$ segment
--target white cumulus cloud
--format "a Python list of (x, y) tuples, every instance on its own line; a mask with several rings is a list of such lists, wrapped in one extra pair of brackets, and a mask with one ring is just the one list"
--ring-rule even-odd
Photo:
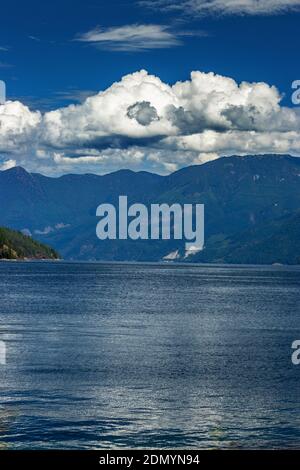
[(0, 161), (2, 165), (20, 164), (31, 170), (52, 173), (91, 171), (101, 173), (127, 167), (137, 170), (151, 170), (164, 173), (185, 165), (199, 163), (224, 155), (268, 153), (287, 153), (300, 156), (300, 112), (295, 108), (281, 106), (282, 97), (276, 88), (265, 83), (237, 83), (234, 79), (212, 73), (192, 72), (189, 80), (170, 85), (143, 70), (128, 75), (105, 90), (87, 98), (80, 104), (72, 105), (44, 113), (33, 111), (18, 101), (9, 101), (0, 106)]

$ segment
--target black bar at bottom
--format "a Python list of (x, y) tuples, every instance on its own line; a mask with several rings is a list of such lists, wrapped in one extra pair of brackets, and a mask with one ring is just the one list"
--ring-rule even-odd
[(263, 451), (223, 450), (200, 451), (192, 450), (158, 450), (127, 450), (73, 451), (65, 450), (26, 451), (18, 450), (14, 451), (4, 450), (0, 452), (0, 468), (7, 468), (11, 466), (23, 466), (30, 465), (30, 468), (42, 468), (45, 464), (50, 466), (59, 465), (74, 465), (84, 468), (109, 468), (128, 469), (133, 470), (143, 468), (147, 469), (150, 466), (175, 467), (177, 466), (191, 468), (211, 468), (215, 465), (229, 465), (233, 467), (245, 464), (248, 466), (259, 464), (278, 466), (286, 468), (288, 464), (299, 463), (300, 455), (300, 450), (261, 450)]

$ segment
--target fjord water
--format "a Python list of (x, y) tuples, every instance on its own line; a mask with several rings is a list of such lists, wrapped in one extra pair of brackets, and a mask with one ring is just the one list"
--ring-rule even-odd
[(33, 263), (4, 263), (0, 265), (0, 340), (5, 341), (7, 352), (6, 365), (0, 365), (0, 447), (10, 449), (67, 448), (94, 449), (111, 448), (300, 448), (300, 368), (291, 363), (291, 343), (300, 337), (300, 268), (135, 264)]

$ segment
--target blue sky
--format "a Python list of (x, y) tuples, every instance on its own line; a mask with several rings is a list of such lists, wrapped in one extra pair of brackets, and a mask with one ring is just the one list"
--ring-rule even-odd
[[(8, 96), (40, 99), (45, 100), (44, 106), (54, 106), (62, 101), (54, 94), (69, 94), (71, 90), (102, 90), (126, 74), (144, 68), (169, 83), (188, 78), (191, 70), (213, 71), (218, 74), (231, 76), (237, 80), (262, 81), (275, 85), (289, 97), (291, 92), (291, 82), (299, 77), (299, 30), (300, 14), (295, 13), (275, 15), (232, 15), (222, 16), (214, 14), (197, 18), (185, 16), (183, 12), (157, 11), (133, 1), (113, 0), (109, 1), (55, 0), (43, 2), (36, 0), (20, 1), (2, 2), (1, 13), (0, 46), (9, 50), (0, 52), (1, 63), (8, 65), (0, 68), (0, 77), (7, 81)], [(136, 52), (116, 51), (101, 49), (85, 43), (74, 41), (76, 37), (99, 26), (105, 28), (132, 24), (147, 24), (170, 25), (170, 30), (182, 45)], [(189, 30), (192, 36), (180, 37), (181, 31)], [(199, 31), (208, 34), (196, 36)]]
[[(280, 105), (291, 107), (292, 82), (300, 78), (299, 61), (299, 39), (300, 1), (286, 0), (267, 0), (260, 2), (236, 0), (235, 7), (229, 7), (233, 2), (213, 0), (182, 0), (177, 3), (166, 0), (140, 1), (113, 0), (109, 1), (85, 0), (20, 1), (12, 0), (1, 4), (0, 52), (0, 78), (7, 83), (7, 99), (18, 101), (42, 113), (74, 103), (82, 102), (86, 97), (106, 89), (126, 75), (143, 69), (170, 86), (178, 81), (189, 80), (191, 71), (210, 72), (232, 78), (237, 82), (264, 82), (270, 86), (275, 85), (280, 93), (284, 95)], [(10, 151), (0, 147), (0, 161), (17, 160)], [(111, 144), (106, 138), (106, 144), (101, 143), (100, 148), (116, 148), (115, 141)], [(74, 147), (68, 143), (65, 149), (72, 159)], [(99, 150), (99, 145), (92, 144), (82, 146)], [(130, 147), (122, 141), (119, 149)], [(28, 157), (32, 158), (32, 151), (27, 149)], [(143, 163), (142, 170), (152, 166)], [(34, 167), (31, 160), (27, 166)], [(100, 166), (100, 172), (107, 169)], [(135, 148), (140, 146), (133, 141)], [(194, 151), (192, 147), (187, 150)]]

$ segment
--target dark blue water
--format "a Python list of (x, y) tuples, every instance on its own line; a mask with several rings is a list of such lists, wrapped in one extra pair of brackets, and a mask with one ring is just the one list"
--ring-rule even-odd
[(5, 263), (0, 263), (0, 339), (5, 341), (7, 348), (7, 364), (0, 366), (0, 445), (4, 448), (20, 449), (55, 448), (198, 448), (300, 448), (300, 368), (291, 363), (291, 343), (300, 337), (300, 269), (279, 267), (251, 267), (50, 263)]

